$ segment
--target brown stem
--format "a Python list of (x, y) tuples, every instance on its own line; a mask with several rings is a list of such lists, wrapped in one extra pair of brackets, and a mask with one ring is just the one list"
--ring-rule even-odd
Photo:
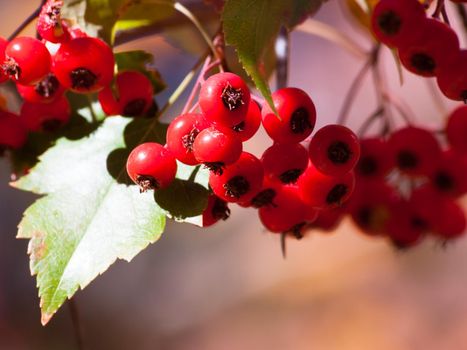
[(433, 19), (434, 18), (440, 19), (439, 18), (445, 6), (444, 0), (437, 0), (436, 8), (435, 9), (432, 15)]
[(459, 2), (456, 6), (457, 12), (461, 19), (464, 29), (464, 30), (467, 34), (467, 12), (464, 4), (460, 3)]
[(74, 299), (70, 299), (67, 303), (69, 308), (70, 316), (72, 321), (73, 329), (77, 345), (79, 350), (83, 350), (85, 349), (83, 340), (82, 327), (80, 321), (80, 319), (78, 309), (76, 303)]
[(20, 34), (26, 27), (38, 17), (41, 11), (42, 7), (46, 2), (48, 0), (41, 0), (40, 4), (33, 13), (26, 18), (13, 32), (8, 38), (8, 41), (10, 41)]

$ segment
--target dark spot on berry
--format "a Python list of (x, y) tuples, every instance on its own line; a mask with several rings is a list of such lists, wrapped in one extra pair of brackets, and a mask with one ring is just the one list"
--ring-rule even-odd
[(2, 65), (2, 69), (6, 75), (10, 77), (14, 77), (16, 80), (20, 79), (21, 75), (21, 69), (14, 59), (7, 57), (5, 61)]
[(225, 165), (223, 162), (205, 162), (207, 163), (203, 163), (205, 167), (206, 168), (210, 171), (219, 176), (223, 174), (223, 172)]
[(331, 162), (335, 164), (344, 164), (348, 162), (352, 155), (352, 153), (348, 145), (344, 142), (340, 141), (336, 141), (329, 146), (327, 151), (327, 155)]
[(223, 186), (226, 192), (225, 192), (227, 196), (235, 198), (239, 198), (250, 190), (250, 185), (248, 181), (245, 177), (244, 177), (240, 175), (232, 177), (226, 184), (223, 185)]
[(377, 160), (373, 157), (365, 157), (360, 158), (357, 169), (358, 168), (359, 173), (363, 175), (368, 176), (372, 175), (376, 173), (378, 169), (378, 164)]
[(391, 242), (394, 248), (399, 251), (401, 252), (405, 251), (411, 247), (411, 245), (406, 242), (401, 241), (391, 237)]
[(397, 158), (397, 163), (399, 168), (402, 169), (412, 169), (416, 167), (419, 163), (418, 157), (412, 152), (408, 150), (403, 150), (398, 153)]
[(428, 226), (427, 222), (423, 219), (417, 216), (412, 216), (410, 219), (410, 224), (413, 228), (421, 230), (424, 230), (428, 228)]
[(193, 152), (193, 145), (196, 138), (200, 132), (199, 129), (195, 128), (193, 128), (190, 132), (182, 137), (182, 144), (184, 148), (185, 148), (187, 153)]
[(241, 132), (245, 130), (245, 121), (243, 121), (233, 127), (232, 128), (233, 131), (237, 132)]
[(279, 175), (279, 178), (282, 183), (286, 184), (295, 183), (302, 173), (303, 173), (304, 169), (292, 169), (288, 170)]
[(227, 203), (219, 198), (216, 198), (213, 206), (212, 209), (211, 213), (213, 217), (214, 218), (218, 220), (227, 220), (230, 216), (230, 210), (228, 207)]
[(306, 108), (300, 107), (293, 112), (290, 121), (290, 126), (292, 133), (297, 134), (301, 134), (305, 133), (307, 129), (312, 129), (313, 126), (310, 121), (309, 114)]
[(399, 15), (393, 11), (387, 11), (383, 13), (378, 17), (378, 25), (384, 34), (388, 35), (395, 35), (399, 32), (402, 22), (402, 21)]
[(455, 187), (455, 182), (452, 176), (446, 172), (440, 171), (435, 174), (434, 179), (434, 183), (435, 185), (439, 190), (448, 192), (453, 190)]
[(91, 88), (96, 84), (98, 77), (91, 71), (85, 68), (79, 67), (81, 68), (77, 68), (70, 72), (70, 77), (72, 84), (72, 88), (77, 89), (82, 89), (86, 90)]
[(300, 240), (304, 238), (303, 230), (304, 226), (305, 228), (306, 222), (302, 222), (302, 223), (297, 224), (288, 231), (287, 233), (293, 237), (298, 240)]
[(255, 208), (260, 208), (265, 206), (269, 206), (276, 207), (278, 206), (273, 201), (276, 195), (276, 191), (273, 189), (265, 189), (258, 193), (251, 201), (252, 206)]
[(62, 126), (62, 122), (60, 120), (56, 119), (48, 119), (50, 120), (45, 120), (42, 124), (42, 129), (47, 132), (55, 132)]
[(137, 99), (135, 99), (128, 102), (125, 106), (123, 110), (123, 115), (127, 116), (134, 117), (140, 116), (144, 114), (146, 107), (146, 100), (141, 98)]
[(424, 73), (433, 73), (436, 67), (436, 63), (434, 59), (430, 56), (424, 53), (419, 53), (412, 55), (410, 61), (411, 65), (418, 71)]
[(47, 77), (40, 82), (35, 85), (35, 90), (37, 94), (45, 98), (48, 98), (53, 96), (58, 89), (60, 85), (59, 81), (58, 80), (53, 74), (49, 74)]
[(326, 200), (327, 204), (331, 205), (332, 204), (340, 204), (342, 200), (342, 199), (348, 192), (348, 188), (346, 185), (342, 184), (337, 184), (330, 190), (326, 198)]
[(231, 111), (236, 109), (240, 107), (240, 106), (244, 104), (243, 97), (243, 93), (241, 88), (236, 89), (229, 83), (227, 83), (222, 92), (221, 97), (224, 105)]
[(146, 175), (138, 175), (136, 179), (137, 184), (140, 188), (140, 193), (147, 192), (145, 191), (157, 189), (159, 188), (159, 184), (157, 180), (154, 177)]
[(357, 215), (358, 222), (364, 227), (368, 227), (370, 226), (373, 212), (371, 208), (369, 207), (363, 207), (358, 210)]

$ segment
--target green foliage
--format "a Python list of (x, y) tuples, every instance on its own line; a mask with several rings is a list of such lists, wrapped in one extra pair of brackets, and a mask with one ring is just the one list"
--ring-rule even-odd
[(305, 19), (307, 15), (314, 13), (319, 7), (324, 0), (301, 0), (285, 1), (263, 0), (227, 0), (224, 6), (222, 17), (224, 25), (223, 26), (226, 42), (236, 48), (239, 59), (259, 90), (273, 109), (271, 94), (267, 81), (267, 76), (265, 67), (267, 58), (265, 55), (267, 51), (277, 37), (281, 26), (285, 26), (289, 29), (291, 29)]
[[(19, 226), (18, 237), (30, 239), (29, 249), (31, 271), (37, 275), (37, 283), (41, 300), (42, 322), (46, 324), (67, 298), (71, 298), (78, 288), (83, 288), (104, 271), (117, 259), (130, 260), (149, 244), (157, 240), (163, 232), (167, 215), (181, 219), (200, 215), (206, 204), (208, 192), (206, 170), (181, 165), (177, 175), (179, 179), (168, 189), (163, 200), (164, 208), (157, 204), (151, 192), (141, 194), (136, 186), (131, 184), (125, 170), (126, 157), (134, 146), (144, 141), (164, 142), (166, 126), (152, 120), (113, 117), (106, 119), (95, 132), (80, 140), (59, 139), (54, 146), (42, 155), (38, 164), (25, 176), (12, 185), (44, 196), (27, 209)], [(185, 196), (186, 200), (180, 200), (179, 196)]]

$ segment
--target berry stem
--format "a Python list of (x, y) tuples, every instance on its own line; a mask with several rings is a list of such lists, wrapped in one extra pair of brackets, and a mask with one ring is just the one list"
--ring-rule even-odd
[(464, 28), (464, 32), (466, 32), (467, 34), (467, 12), (464, 4), (460, 3), (459, 2), (456, 6), (457, 12), (459, 16), (460, 17)]
[(361, 126), (360, 127), (357, 133), (360, 138), (362, 138), (366, 133), (371, 125), (383, 115), (384, 111), (385, 110), (381, 107), (380, 107), (375, 111), (367, 118), (365, 120)]
[[(221, 62), (222, 58), (220, 57), (219, 53), (215, 47), (211, 38), (194, 14), (186, 7), (179, 2), (175, 2), (174, 7), (175, 9), (189, 19), (198, 30), (209, 47), (214, 57)], [(221, 64), (219, 67), (220, 71), (223, 72), (223, 68)]]
[(211, 60), (211, 56), (208, 55), (205, 60), (197, 79), (190, 94), (189, 98), (188, 98), (182, 111), (182, 114), (186, 114), (192, 105), (198, 91), (201, 85), (204, 80), (204, 76), (206, 71), (210, 64)]
[(41, 11), (42, 7), (46, 2), (48, 0), (41, 0), (40, 4), (33, 13), (26, 18), (13, 32), (8, 38), (7, 40), (10, 41), (20, 34), (26, 27), (38, 17)]
[(439, 19), (440, 16), (442, 12), (445, 7), (445, 3), (444, 0), (437, 0), (436, 7), (432, 15), (433, 18)]
[(275, 50), (277, 58), (276, 67), (276, 88), (281, 89), (287, 87), (288, 83), (289, 55), (290, 57), (289, 40), (289, 33), (285, 27), (281, 27), (280, 31), (275, 44)]
[(194, 113), (199, 107), (199, 103), (197, 102), (190, 108), (189, 113)]

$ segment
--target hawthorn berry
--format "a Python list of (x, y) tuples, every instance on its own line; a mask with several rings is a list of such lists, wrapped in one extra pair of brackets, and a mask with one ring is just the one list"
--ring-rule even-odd
[(70, 105), (66, 97), (62, 95), (61, 97), (49, 103), (36, 103), (25, 101), (21, 108), (20, 117), (27, 129), (31, 131), (45, 131), (54, 132), (69, 121), (71, 114)]
[(400, 171), (412, 176), (425, 175), (429, 174), (434, 165), (433, 159), (435, 159), (441, 154), (441, 149), (436, 139), (432, 133), (424, 129), (412, 126), (408, 126), (394, 132), (389, 138), (388, 143), (396, 165)]
[(467, 135), (467, 105), (462, 105), (452, 111), (447, 119), (446, 132), (446, 136), (449, 143), (453, 149), (463, 154), (467, 154), (467, 137), (464, 135)]
[(467, 50), (461, 50), (459, 54), (452, 58), (450, 62), (444, 66), (441, 66), (437, 74), (437, 82), (440, 89), (444, 95), (450, 99), (458, 101), (467, 101)]
[(62, 23), (61, 14), (61, 9), (63, 5), (63, 0), (48, 0), (42, 7), (41, 11), (39, 15), (37, 24), (36, 29), (41, 38), (53, 43), (61, 43), (69, 39), (69, 35), (68, 31), (67, 26)]
[(317, 131), (311, 140), (309, 147), (309, 156), (314, 166), (323, 173), (329, 175), (340, 175), (348, 172), (354, 168), (360, 156), (360, 144), (357, 136), (351, 130), (346, 127), (341, 125), (332, 124), (324, 127)]
[(230, 215), (230, 210), (228, 206), (227, 202), (226, 202), (215, 195), (209, 195), (208, 199), (208, 203), (206, 208), (202, 214), (202, 227), (207, 227), (211, 226), (216, 223), (220, 220), (224, 220), (224, 221), (228, 219)]
[(210, 173), (209, 184), (215, 195), (228, 202), (247, 202), (253, 198), (258, 192), (261, 189), (264, 175), (263, 168), (260, 160), (253, 155), (247, 152), (242, 152), (240, 158), (234, 163), (225, 167), (224, 172), (220, 175), (213, 172)]
[(54, 56), (54, 73), (62, 85), (66, 88), (78, 93), (87, 93), (99, 91), (111, 83), (113, 76), (115, 60), (111, 48), (103, 41), (97, 38), (91, 37), (79, 37), (60, 44), (60, 47)]
[(436, 164), (429, 176), (433, 188), (442, 193), (457, 197), (467, 192), (467, 179), (465, 175), (467, 174), (467, 159), (452, 150), (445, 150), (435, 162)]
[(239, 158), (242, 152), (242, 145), (241, 141), (234, 132), (225, 128), (220, 130), (214, 127), (209, 127), (199, 132), (193, 143), (193, 154), (197, 161), (204, 164), (209, 169), (213, 172), (221, 174), (225, 166), (236, 162)]
[(237, 203), (240, 205), (246, 207), (260, 208), (266, 206), (276, 206), (275, 199), (276, 195), (282, 188), (283, 184), (278, 181), (278, 180), (273, 178), (269, 176), (265, 173), (261, 190), (257, 193), (255, 195), (248, 203)]
[(140, 192), (145, 192), (148, 190), (155, 190), (165, 188), (169, 186), (175, 178), (177, 170), (177, 164), (175, 158), (169, 150), (160, 144), (152, 142), (147, 142), (140, 145), (133, 149), (127, 160), (126, 168), (129, 176), (140, 188)]
[(306, 222), (305, 213), (305, 206), (299, 196), (297, 189), (292, 186), (281, 186), (275, 197), (273, 206), (263, 206), (258, 210), (259, 218), (262, 223), (270, 232), (277, 233), (284, 233), (288, 232), (295, 233), (300, 236), (296, 238), (301, 238), (300, 229)]
[(420, 22), (416, 35), (402, 46), (400, 46), (398, 51), (401, 62), (406, 69), (418, 75), (429, 77), (435, 76), (439, 69), (447, 64), (452, 58), (459, 54), (459, 40), (455, 32), (446, 24), (435, 19), (429, 18)]
[(299, 178), (297, 182), (301, 198), (304, 202), (313, 206), (313, 207), (322, 209), (336, 207), (347, 201), (354, 190), (355, 184), (355, 176), (353, 171), (337, 176), (330, 176), (322, 173), (312, 164), (310, 164), (305, 171)]
[(263, 106), (262, 115), (262, 123), (268, 135), (277, 143), (297, 143), (302, 141), (310, 135), (315, 125), (316, 119), (316, 110), (312, 100), (303, 90), (296, 88), (284, 88), (272, 93), (272, 100), (280, 118), (273, 112), (269, 105)]
[(301, 145), (297, 143), (291, 144), (275, 144), (267, 149), (263, 154), (261, 159), (264, 169), (265, 174), (279, 180), (280, 181), (285, 184), (295, 183), (299, 177), (305, 170), (308, 164), (308, 154), (305, 148)]
[(218, 125), (230, 127), (234, 127), (243, 121), (247, 115), (250, 103), (250, 92), (247, 86), (241, 77), (232, 73), (226, 72), (213, 75), (206, 80), (201, 87), (199, 94), (199, 105), (206, 119), (212, 123)]
[(318, 210), (316, 219), (312, 223), (310, 227), (321, 230), (327, 232), (333, 231), (334, 229), (338, 227), (344, 216), (345, 212), (344, 206), (339, 207), (328, 209)]
[(31, 85), (36, 83), (43, 79), (50, 71), (51, 67), (51, 56), (45, 45), (40, 41), (31, 37), (17, 37), (9, 42), (5, 50), (5, 60), (2, 65), (3, 72), (16, 82), (25, 85)]
[(24, 85), (18, 84), (16, 85), (18, 92), (22, 98), (26, 101), (34, 103), (49, 103), (63, 95), (65, 91), (64, 87), (60, 84), (58, 80), (53, 73), (49, 73), (47, 76), (37, 83), (33, 85)]
[(255, 135), (259, 128), (261, 123), (261, 111), (258, 105), (255, 101), (250, 101), (247, 113), (245, 119), (236, 125), (231, 128), (240, 138), (242, 142), (244, 142), (250, 139)]
[(19, 116), (4, 110), (0, 110), (0, 155), (6, 148), (16, 149), (21, 148), (25, 143), (27, 139), (27, 131), (24, 126), (19, 117)]
[(133, 117), (144, 116), (153, 103), (153, 97), (154, 93), (151, 81), (143, 74), (137, 71), (124, 71), (118, 73), (115, 80), (115, 91), (112, 86), (108, 86), (101, 90), (98, 95), (99, 101), (104, 112), (108, 115), (120, 115)]
[(444, 240), (449, 240), (457, 238), (460, 236), (465, 234), (467, 223), (464, 211), (460, 205), (453, 200), (448, 198), (442, 198), (438, 204), (437, 212), (437, 216), (433, 223), (433, 228), (434, 234)]
[(396, 47), (402, 45), (414, 35), (418, 30), (418, 25), (426, 16), (423, 6), (416, 0), (382, 0), (377, 3), (372, 12), (371, 25), (373, 33), (379, 41), (389, 46)]
[[(3, 63), (5, 60), (5, 51), (8, 44), (8, 41), (2, 37), (0, 37), (0, 63)], [(0, 83), (7, 81), (9, 78), (8, 73), (7, 75), (3, 69), (0, 69)]]
[(186, 113), (188, 114), (183, 114), (175, 118), (169, 125), (166, 136), (167, 147), (178, 160), (184, 164), (193, 165), (199, 164), (193, 153), (193, 145), (196, 138), (201, 131), (211, 126), (210, 123), (206, 121), (202, 114), (198, 114)]
[(360, 140), (360, 157), (355, 169), (356, 175), (363, 177), (367, 177), (371, 178), (376, 177), (384, 177), (392, 170), (395, 164), (387, 142), (380, 138), (367, 138)]
[(412, 209), (409, 202), (402, 200), (401, 199), (397, 205), (392, 206), (391, 213), (385, 225), (385, 232), (392, 243), (397, 249), (406, 249), (415, 246), (421, 242), (426, 230), (426, 226), (423, 220), (417, 217), (417, 216)]

